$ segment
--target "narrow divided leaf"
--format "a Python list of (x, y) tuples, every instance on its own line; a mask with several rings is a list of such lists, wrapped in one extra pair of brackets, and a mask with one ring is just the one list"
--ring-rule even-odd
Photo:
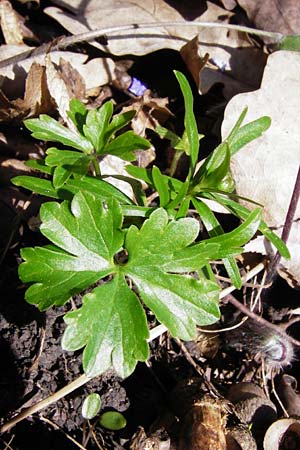
[(70, 118), (80, 133), (81, 134), (83, 135), (83, 125), (85, 124), (88, 111), (86, 107), (80, 100), (76, 99), (71, 99), (69, 105), (69, 110), (67, 113)]
[(32, 176), (18, 176), (11, 179), (11, 181), (15, 186), (20, 186), (33, 192), (41, 195), (57, 199), (61, 198), (57, 191), (50, 180), (48, 180)]
[(127, 161), (132, 161), (136, 159), (134, 152), (136, 150), (141, 150), (148, 149), (151, 145), (147, 140), (137, 135), (132, 131), (127, 131), (114, 139), (104, 148), (102, 153), (114, 155), (119, 157)]
[(153, 165), (152, 172), (152, 177), (154, 184), (154, 186), (159, 195), (160, 205), (162, 207), (166, 206), (170, 199), (170, 195), (168, 185), (166, 179), (162, 174), (158, 167), (154, 166)]
[(105, 133), (105, 138), (107, 142), (110, 138), (114, 136), (116, 132), (120, 130), (125, 126), (130, 123), (131, 119), (132, 120), (136, 113), (136, 111), (132, 110), (131, 111), (127, 111), (121, 114), (117, 115), (113, 117), (110, 123), (107, 127)]
[(188, 153), (190, 156), (190, 172), (191, 176), (193, 175), (198, 158), (199, 146), (199, 141), (198, 130), (196, 121), (193, 110), (193, 95), (191, 89), (187, 80), (185, 76), (181, 72), (175, 71), (175, 75), (180, 85), (184, 99), (185, 109), (185, 114), (184, 123), (188, 141), (189, 145), (189, 149)]
[(113, 113), (113, 105), (111, 101), (108, 101), (102, 105), (100, 109), (96, 110), (90, 110), (86, 117), (86, 122), (83, 126), (83, 130), (84, 134), (92, 144), (96, 151), (96, 153), (101, 153), (101, 151), (104, 147), (106, 143), (105, 132), (108, 126)]
[(263, 116), (258, 119), (251, 122), (238, 129), (237, 132), (230, 136), (227, 140), (229, 147), (231, 156), (233, 155), (243, 147), (250, 142), (256, 139), (261, 136), (263, 132), (264, 132), (270, 127), (271, 123), (271, 118), (267, 116)]
[(25, 126), (32, 132), (32, 136), (38, 139), (49, 141), (59, 142), (65, 145), (72, 147), (81, 151), (89, 155), (92, 152), (93, 148), (92, 144), (85, 138), (79, 134), (73, 132), (67, 128), (62, 125), (54, 119), (47, 115), (43, 114), (37, 119), (28, 119), (24, 121)]
[[(206, 229), (211, 237), (225, 234), (222, 227), (212, 211), (205, 203), (193, 197), (192, 201), (202, 220)], [(240, 289), (242, 285), (242, 280), (238, 268), (237, 264), (233, 256), (229, 256), (224, 259), (224, 264), (228, 274), (234, 286), (238, 289)]]

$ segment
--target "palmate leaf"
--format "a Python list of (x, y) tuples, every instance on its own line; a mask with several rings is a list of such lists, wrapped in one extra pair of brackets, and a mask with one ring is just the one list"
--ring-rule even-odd
[(83, 354), (83, 369), (91, 378), (106, 370), (112, 365), (122, 377), (128, 376), (135, 368), (137, 361), (145, 361), (148, 356), (148, 346), (146, 340), (149, 334), (145, 313), (138, 298), (128, 286), (122, 274), (118, 274), (108, 283), (102, 284), (91, 293), (86, 295), (83, 300), (83, 306), (79, 309), (69, 313), (65, 316), (65, 320), (68, 325), (62, 340), (62, 348), (69, 350), (76, 350), (85, 346)]
[(120, 229), (122, 218), (119, 206), (113, 201), (108, 210), (94, 199), (93, 195), (79, 192), (74, 197), (70, 206), (69, 202), (58, 203), (50, 202), (43, 205), (40, 212), (42, 222), (41, 231), (55, 245), (50, 248), (44, 247), (28, 248), (22, 249), (21, 256), (26, 261), (19, 266), (19, 276), (25, 282), (35, 283), (27, 289), (25, 297), (29, 303), (37, 304), (42, 311), (52, 305), (62, 305), (73, 295), (80, 292), (103, 277), (114, 271), (113, 255), (121, 248), (123, 241), (123, 233)]
[[(41, 209), (41, 232), (55, 245), (24, 249), (21, 254), (25, 261), (20, 266), (19, 272), (21, 280), (32, 284), (25, 293), (27, 301), (38, 305), (41, 310), (56, 304), (61, 306), (73, 295), (89, 287), (91, 291), (83, 297), (83, 305), (78, 310), (68, 313), (65, 318), (67, 326), (63, 339), (63, 347), (68, 350), (75, 350), (85, 347), (83, 357), (84, 370), (88, 376), (96, 376), (112, 365), (121, 376), (127, 376), (133, 371), (137, 361), (145, 361), (148, 355), (146, 317), (138, 296), (128, 287), (128, 278), (134, 283), (142, 300), (170, 330), (173, 335), (183, 339), (190, 339), (194, 336), (197, 324), (204, 325), (215, 322), (219, 317), (218, 299), (219, 287), (214, 281), (194, 277), (186, 273), (204, 267), (211, 260), (240, 252), (239, 246), (254, 233), (259, 221), (255, 212), (235, 231), (207, 241), (195, 243), (199, 230), (199, 222), (193, 218), (169, 219), (167, 212), (161, 208), (152, 213), (140, 229), (132, 225), (126, 232), (121, 229), (123, 219), (120, 207), (115, 201), (101, 203), (96, 196), (88, 192), (77, 192), (71, 203), (66, 201), (61, 204), (54, 202), (45, 203)], [(128, 262), (120, 262), (117, 255), (121, 249), (128, 253)], [(98, 282), (107, 275), (112, 277), (107, 281)], [(95, 282), (97, 287), (90, 288)]]

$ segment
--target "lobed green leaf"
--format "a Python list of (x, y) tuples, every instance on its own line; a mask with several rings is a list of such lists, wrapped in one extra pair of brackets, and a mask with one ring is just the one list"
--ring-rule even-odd
[(83, 126), (83, 131), (86, 138), (91, 142), (96, 152), (100, 154), (106, 143), (105, 133), (111, 119), (113, 112), (113, 105), (111, 101), (108, 101), (102, 105), (100, 109), (94, 109), (89, 111), (86, 117), (86, 122)]
[(80, 133), (82, 136), (83, 134), (83, 127), (86, 121), (86, 118), (88, 111), (86, 107), (80, 100), (76, 99), (71, 99), (69, 105), (69, 110), (67, 113), (69, 117), (72, 121)]
[(67, 146), (75, 148), (87, 154), (91, 154), (93, 150), (92, 144), (85, 138), (79, 134), (77, 134), (62, 125), (54, 119), (44, 113), (37, 118), (32, 119), (28, 119), (24, 121), (25, 126), (32, 132), (32, 136), (38, 139), (49, 141), (59, 142)]
[(110, 142), (106, 146), (103, 151), (103, 153), (117, 156), (127, 161), (132, 161), (136, 159), (134, 152), (136, 150), (142, 150), (150, 148), (151, 144), (145, 139), (137, 135), (132, 131), (128, 131), (122, 134), (121, 134)]
[(84, 297), (82, 307), (75, 311), (68, 313), (65, 317), (67, 328), (63, 336), (62, 345), (64, 349), (73, 351), (85, 347), (83, 354), (83, 368), (88, 377), (96, 376), (113, 366), (120, 376), (127, 377), (134, 370), (137, 361), (145, 361), (148, 357), (149, 350), (146, 340), (149, 335), (145, 313), (138, 299), (128, 286), (123, 276), (118, 273), (111, 281), (98, 287)]
[(73, 295), (80, 292), (101, 278), (114, 271), (115, 266), (113, 256), (121, 248), (124, 237), (121, 230), (122, 218), (121, 210), (115, 202), (111, 202), (109, 209), (95, 201), (94, 195), (79, 192), (74, 197), (71, 203), (65, 201), (61, 204), (50, 202), (42, 205), (40, 213), (42, 222), (41, 233), (56, 245), (52, 249), (46, 248), (23, 249), (22, 258), (26, 261), (19, 266), (19, 276), (25, 282), (35, 283), (26, 292), (27, 301), (38, 305), (40, 309), (44, 309), (54, 304), (59, 305), (63, 304)]

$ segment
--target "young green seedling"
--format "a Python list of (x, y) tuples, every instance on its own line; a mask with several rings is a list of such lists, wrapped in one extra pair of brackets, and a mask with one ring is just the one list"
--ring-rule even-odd
[[(99, 170), (98, 158), (110, 153), (131, 162), (134, 158), (134, 150), (148, 148), (151, 143), (130, 131), (120, 132), (131, 121), (133, 112), (113, 116), (112, 102), (105, 103), (100, 109), (87, 111), (84, 105), (76, 100), (71, 101), (69, 114), (78, 132), (71, 131), (47, 115), (24, 122), (37, 138), (60, 142), (65, 148), (49, 148), (45, 160), (30, 162), (29, 165), (47, 175), (48, 179), (30, 176), (16, 177), (13, 183), (59, 200), (43, 204), (40, 211), (42, 223), (40, 231), (50, 242), (48, 246), (22, 249), (21, 255), (24, 261), (19, 267), (19, 275), (23, 282), (30, 284), (25, 295), (26, 300), (44, 310), (50, 307), (63, 305), (75, 294), (82, 294), (82, 305), (76, 310), (65, 314), (66, 329), (62, 341), (63, 349), (73, 351), (83, 348), (83, 368), (88, 377), (97, 376), (112, 366), (120, 376), (125, 377), (132, 373), (138, 361), (145, 361), (149, 355), (148, 340), (149, 332), (144, 305), (152, 311), (159, 322), (165, 325), (173, 336), (186, 340), (194, 338), (197, 325), (207, 325), (219, 320), (219, 287), (210, 268), (210, 261), (223, 258), (226, 269), (237, 287), (241, 287), (241, 278), (234, 257), (242, 252), (242, 247), (256, 232), (258, 228), (276, 243), (283, 254), (288, 255), (286, 247), (261, 221), (259, 208), (250, 212), (232, 199), (228, 186), (230, 157), (233, 153), (266, 130), (271, 122), (266, 117), (241, 127), (244, 112), (227, 140), (219, 146), (198, 169), (199, 137), (193, 112), (193, 97), (186, 79), (181, 73), (176, 72), (185, 100), (185, 130), (182, 148), (190, 158), (190, 168), (186, 181), (181, 181), (163, 174), (156, 165), (150, 170), (128, 165), (128, 173), (145, 181), (158, 192), (159, 200), (157, 206), (146, 207), (140, 186), (135, 179), (125, 178), (132, 186), (135, 196), (134, 201), (105, 180)], [(204, 198), (212, 198), (227, 207), (244, 220), (241, 225), (229, 233), (224, 233), (214, 214), (204, 202)], [(199, 220), (188, 216), (191, 205), (196, 209), (211, 238), (201, 241)]]

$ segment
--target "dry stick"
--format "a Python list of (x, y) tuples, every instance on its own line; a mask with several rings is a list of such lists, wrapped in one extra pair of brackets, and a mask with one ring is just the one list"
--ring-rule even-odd
[[(118, 26), (103, 28), (79, 34), (66, 37), (61, 37), (56, 39), (50, 43), (44, 44), (39, 47), (24, 52), (20, 54), (6, 59), (0, 62), (0, 68), (17, 63), (26, 59), (37, 56), (44, 55), (50, 52), (66, 49), (68, 47), (81, 42), (90, 42), (105, 35), (116, 33), (133, 30), (138, 30), (150, 28), (175, 27), (189, 27), (212, 28), (223, 28), (251, 34), (254, 35), (269, 37), (274, 40), (274, 43), (278, 43), (284, 36), (283, 34), (276, 32), (270, 32), (262, 30), (253, 29), (249, 27), (213, 22), (202, 22), (196, 21), (194, 22), (151, 22), (143, 24), (133, 24)], [(182, 39), (177, 36), (169, 36), (174, 39)], [(128, 40), (128, 35), (124, 37)], [(138, 37), (138, 34), (133, 37)]]
[[(294, 187), (289, 206), (285, 221), (283, 228), (281, 237), (282, 241), (286, 244), (291, 230), (296, 211), (296, 210), (300, 195), (300, 164), (298, 170), (298, 171)], [(268, 283), (274, 280), (277, 272), (276, 268), (277, 269), (279, 265), (281, 257), (279, 251), (277, 251), (274, 258), (270, 265), (268, 272), (267, 280), (266, 282)]]
[[(48, 397), (32, 406), (27, 408), (4, 425), (0, 428), (0, 432), (4, 432), (8, 430), (24, 419), (50, 405), (51, 404), (56, 402), (67, 395), (72, 392), (76, 389), (82, 386), (92, 379), (86, 375), (83, 374), (69, 384)], [(150, 331), (150, 336), (147, 342), (149, 342), (160, 336), (169, 329), (163, 325), (159, 325)], [(242, 279), (243, 281), (247, 281), (256, 275), (264, 269), (264, 264), (260, 263), (246, 274)], [(221, 291), (219, 298), (221, 299), (228, 295), (228, 294), (236, 289), (233, 285)]]
[(78, 447), (82, 450), (87, 450), (86, 448), (77, 441), (70, 435), (61, 429), (57, 424), (45, 417), (41, 416), (40, 415), (40, 419), (46, 423), (50, 425), (55, 429), (62, 432), (66, 437)]

